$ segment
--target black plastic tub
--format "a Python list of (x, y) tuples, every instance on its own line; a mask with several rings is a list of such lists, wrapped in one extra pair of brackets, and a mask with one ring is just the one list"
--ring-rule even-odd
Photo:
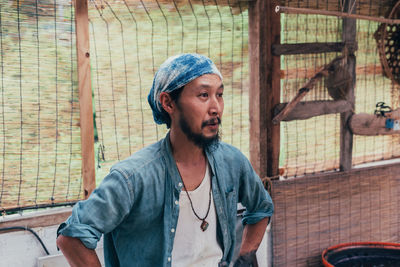
[(322, 262), (325, 267), (400, 267), (400, 244), (396, 243), (372, 242), (358, 242), (356, 243), (347, 243), (336, 245), (324, 250), (322, 254)]

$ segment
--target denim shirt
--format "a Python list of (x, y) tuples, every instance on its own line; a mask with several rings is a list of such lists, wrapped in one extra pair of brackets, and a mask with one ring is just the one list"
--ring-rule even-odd
[[(59, 227), (58, 234), (79, 238), (86, 247), (93, 250), (104, 233), (104, 246), (105, 264), (112, 267), (121, 266), (171, 266), (171, 258), (174, 240), (174, 236), (179, 214), (179, 197), (183, 185), (174, 159), (172, 155), (169, 140), (169, 135), (164, 139), (137, 152), (125, 160), (115, 164), (99, 186), (87, 200), (78, 202), (74, 207), (71, 216)], [(237, 213), (237, 203), (241, 202), (246, 209), (243, 216), (242, 224), (254, 224), (266, 217), (270, 217), (273, 212), (272, 200), (246, 157), (237, 149), (230, 145), (221, 142), (216, 148), (206, 153), (212, 172), (212, 189), (218, 223), (217, 228), (217, 236), (224, 254), (219, 266), (227, 266), (232, 259), (236, 238), (235, 225)]]

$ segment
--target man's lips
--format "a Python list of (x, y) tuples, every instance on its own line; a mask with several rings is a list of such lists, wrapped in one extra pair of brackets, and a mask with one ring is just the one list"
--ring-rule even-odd
[(219, 124), (207, 124), (206, 127), (208, 127), (212, 129), (217, 129), (219, 126)]
[(218, 118), (213, 118), (215, 119), (211, 119), (203, 122), (202, 124), (202, 128), (209, 126), (208, 127), (216, 128), (221, 124), (221, 120)]

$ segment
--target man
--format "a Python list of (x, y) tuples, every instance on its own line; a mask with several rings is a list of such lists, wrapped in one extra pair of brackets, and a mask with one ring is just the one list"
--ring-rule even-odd
[(247, 159), (234, 147), (219, 141), (219, 128), (224, 106), (222, 77), (212, 61), (206, 57), (195, 54), (184, 54), (170, 58), (161, 65), (155, 76), (148, 100), (153, 112), (154, 121), (159, 124), (166, 123), (170, 131), (164, 139), (137, 152), (127, 159), (113, 166), (109, 174), (87, 200), (76, 204), (70, 218), (59, 227), (57, 244), (72, 266), (99, 266), (99, 261), (94, 250), (99, 239), (104, 233), (104, 249), (106, 266), (228, 266), (232, 259), (234, 250), (237, 203), (241, 202), (246, 209), (243, 219), (244, 228), (240, 256), (234, 266), (251, 266), (251, 260), (261, 241), (273, 209), (272, 201)]

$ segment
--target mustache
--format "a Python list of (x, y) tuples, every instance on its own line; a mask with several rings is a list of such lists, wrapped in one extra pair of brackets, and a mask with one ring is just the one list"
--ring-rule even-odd
[(203, 128), (207, 126), (208, 125), (218, 124), (219, 126), (221, 123), (221, 119), (219, 117), (215, 117), (217, 118), (210, 119), (202, 122), (201, 128)]

